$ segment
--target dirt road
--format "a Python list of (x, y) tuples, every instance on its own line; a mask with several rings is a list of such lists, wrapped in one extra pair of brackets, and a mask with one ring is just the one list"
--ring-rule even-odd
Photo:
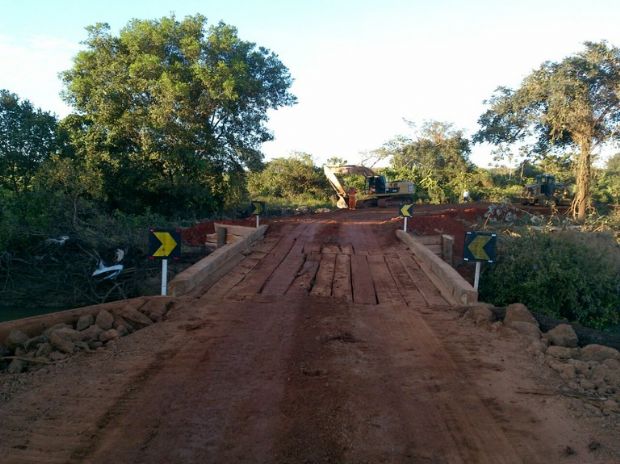
[(560, 395), (561, 379), (543, 365), (537, 364), (525, 351), (525, 342), (514, 333), (475, 326), (450, 307), (428, 280), (406, 248), (395, 239), (394, 229), (402, 225), (383, 210), (350, 211), (274, 223), (264, 241), (234, 270), (212, 287), (178, 300), (166, 320), (118, 340), (96, 353), (82, 353), (69, 360), (23, 376), (4, 376), (0, 388), (0, 463), (489, 463), (620, 462), (617, 419), (584, 414), (578, 399)]

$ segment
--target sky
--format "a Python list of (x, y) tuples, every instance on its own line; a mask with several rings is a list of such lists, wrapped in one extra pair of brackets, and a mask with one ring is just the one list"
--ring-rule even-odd
[[(57, 74), (72, 67), (72, 60), (86, 37), (85, 27), (100, 22), (108, 23), (115, 34), (132, 19), (156, 19), (173, 13), (179, 18), (201, 12), (212, 24), (222, 21), (237, 27), (240, 38), (275, 51), (295, 79), (290, 91), (299, 98), (296, 105), (271, 111), (268, 126), (276, 138), (261, 147), (268, 160), (298, 152), (311, 153), (318, 165), (335, 155), (353, 164), (397, 135), (414, 135), (406, 120), (419, 127), (427, 120), (449, 122), (469, 136), (477, 130), (477, 120), (485, 109), (484, 103), (498, 86), (518, 87), (522, 79), (546, 60), (558, 61), (583, 49), (583, 42), (605, 40), (620, 47), (620, 3), (616, 0), (371, 0), (177, 0), (173, 2), (157, 0), (0, 0), (0, 89), (6, 89), (61, 118), (71, 111), (60, 99), (62, 84)], [(484, 168), (490, 164), (492, 147), (477, 144), (470, 159)]]

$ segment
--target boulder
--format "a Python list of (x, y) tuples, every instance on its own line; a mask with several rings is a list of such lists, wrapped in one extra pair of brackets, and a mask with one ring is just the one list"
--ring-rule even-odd
[(128, 307), (124, 307), (119, 310), (118, 313), (121, 317), (137, 328), (142, 328), (153, 324), (150, 318), (140, 312), (134, 308)]
[(111, 329), (113, 325), (114, 319), (113, 315), (106, 310), (101, 310), (98, 314), (96, 320), (96, 325), (105, 331)]
[(99, 335), (99, 340), (103, 343), (105, 343), (109, 341), (114, 339), (119, 338), (120, 335), (116, 329), (110, 329), (103, 332)]
[(602, 362), (608, 359), (616, 360), (620, 360), (620, 352), (613, 348), (602, 345), (595, 344), (591, 344), (586, 346), (581, 349), (581, 359), (585, 361), (593, 361)]
[(7, 371), (8, 369), (8, 373), (13, 374), (18, 374), (24, 371), (26, 367), (26, 363), (22, 360), (18, 359), (13, 359), (9, 365)]
[(35, 349), (40, 345), (48, 341), (48, 337), (44, 335), (41, 335), (31, 338), (26, 342), (25, 347), (28, 350)]
[(540, 339), (541, 333), (537, 325), (532, 324), (528, 322), (520, 321), (515, 321), (506, 326), (529, 338)]
[(560, 324), (547, 332), (545, 336), (551, 344), (564, 347), (569, 347), (573, 348), (578, 346), (578, 339), (577, 335), (571, 325), (567, 324)]
[(125, 333), (121, 335), (125, 335), (134, 331), (135, 331), (135, 329), (131, 323), (130, 323), (121, 316), (115, 313), (114, 317), (114, 321), (113, 328), (119, 330), (119, 333), (124, 331)]
[(549, 346), (546, 352), (548, 355), (558, 359), (562, 359), (567, 360), (574, 356), (575, 354), (573, 349), (561, 346)]
[(55, 362), (63, 360), (67, 358), (67, 355), (57, 351), (52, 351), (54, 352), (50, 353), (49, 358), (51, 361)]
[(14, 351), (16, 348), (25, 346), (29, 339), (28, 335), (21, 331), (14, 329), (9, 332), (9, 334), (5, 341), (5, 345), (11, 350)]
[(59, 329), (65, 328), (66, 329), (72, 329), (72, 326), (65, 323), (60, 323), (52, 326), (46, 329), (42, 334), (48, 337), (49, 337), (50, 334), (55, 331)]
[(76, 324), (76, 330), (81, 331), (82, 331), (94, 324), (94, 316), (91, 314), (86, 314), (81, 316), (80, 316)]
[(35, 355), (37, 357), (44, 357), (49, 355), (52, 351), (52, 346), (50, 343), (46, 342), (39, 345)]
[(463, 317), (472, 320), (477, 324), (492, 322), (495, 320), (494, 314), (488, 306), (484, 305), (479, 305), (468, 308)]
[(90, 326), (84, 330), (80, 332), (80, 340), (88, 342), (92, 340), (98, 340), (99, 336), (103, 331), (99, 326), (95, 324)]
[(162, 320), (164, 316), (170, 308), (174, 303), (170, 301), (166, 301), (160, 298), (152, 298), (145, 303), (139, 310), (147, 316), (154, 322), (158, 322)]
[(518, 322), (524, 322), (532, 324), (538, 327), (538, 323), (526, 306), (520, 303), (515, 303), (507, 306), (504, 321), (505, 325), (509, 326), (513, 323)]
[(52, 332), (49, 337), (50, 343), (54, 348), (63, 353), (72, 353), (75, 347), (73, 342), (69, 339), (62, 336), (61, 334), (61, 330), (57, 330)]
[(88, 342), (89, 347), (94, 350), (103, 346), (103, 344), (101, 341), (97, 340), (93, 340), (93, 341)]

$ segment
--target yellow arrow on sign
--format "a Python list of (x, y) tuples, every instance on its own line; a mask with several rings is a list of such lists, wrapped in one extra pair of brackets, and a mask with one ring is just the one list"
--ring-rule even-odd
[(411, 217), (410, 210), (410, 208), (414, 205), (408, 204), (404, 205), (403, 205), (400, 210), (402, 216), (405, 217)]
[(477, 235), (468, 246), (468, 247), (475, 259), (482, 260), (490, 260), (490, 258), (484, 249), (486, 245), (493, 237), (489, 235)]
[(252, 205), (254, 209), (252, 213), (254, 215), (260, 215), (262, 212), (263, 207), (262, 203), (258, 202), (252, 202)]
[(177, 246), (177, 242), (175, 240), (169, 232), (162, 231), (158, 232), (152, 232), (161, 243), (161, 245), (153, 254), (154, 257), (165, 257), (169, 256), (174, 250)]

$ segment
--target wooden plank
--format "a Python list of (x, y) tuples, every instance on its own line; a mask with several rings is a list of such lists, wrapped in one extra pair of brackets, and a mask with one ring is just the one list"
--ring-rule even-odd
[(287, 290), (294, 280), (298, 272), (305, 260), (305, 256), (300, 252), (303, 245), (299, 239), (297, 243), (292, 247), (290, 252), (273, 273), (263, 288), (262, 293), (266, 295), (284, 295)]
[(370, 272), (366, 255), (356, 254), (351, 256), (351, 273), (353, 296), (353, 302), (361, 304), (376, 304), (377, 302), (372, 278)]
[(416, 286), (427, 302), (428, 305), (447, 305), (446, 300), (441, 295), (439, 291), (426, 275), (420, 268), (411, 255), (405, 254), (400, 256), (400, 259), (405, 269), (409, 274), (413, 282)]
[(338, 245), (336, 244), (324, 244), (322, 247), (321, 252), (323, 253), (336, 254), (340, 253), (340, 249)]
[(331, 296), (332, 289), (332, 285), (334, 274), (336, 258), (336, 254), (323, 254), (321, 256), (321, 260), (314, 285), (310, 293), (312, 296)]
[(321, 243), (317, 242), (308, 242), (304, 244), (303, 254), (309, 255), (313, 253), (320, 253), (321, 249)]
[(332, 292), (334, 297), (343, 299), (350, 302), (353, 301), (351, 278), (351, 259), (350, 255), (344, 254), (339, 254), (336, 258), (336, 263), (335, 267)]
[(390, 271), (401, 294), (409, 306), (418, 307), (424, 307), (427, 305), (426, 301), (404, 267), (399, 256), (395, 255), (386, 256), (386, 262)]
[(433, 245), (440, 245), (442, 241), (441, 239), (441, 235), (428, 235), (424, 236), (416, 236), (415, 238), (421, 243), (426, 246)]
[(377, 299), (380, 304), (404, 304), (403, 299), (389, 270), (383, 255), (370, 255), (368, 258), (369, 267), (374, 284), (377, 296)]
[(289, 287), (286, 293), (288, 295), (307, 295), (311, 288), (320, 264), (321, 255), (318, 253), (312, 253), (306, 256), (306, 259), (301, 268), (297, 273), (293, 282)]
[(252, 295), (259, 293), (264, 284), (292, 248), (295, 242), (294, 238), (285, 237), (278, 243), (273, 252), (267, 255), (245, 278), (242, 282), (233, 289), (234, 293), (240, 296)]
[(242, 237), (251, 233), (256, 229), (253, 227), (241, 226), (237, 225), (233, 225), (217, 223), (213, 223), (217, 234), (217, 229), (221, 228), (225, 228), (227, 231), (227, 235), (233, 235)]
[(344, 254), (348, 255), (352, 255), (353, 253), (353, 248), (352, 244), (343, 244), (345, 245), (341, 245), (341, 252)]
[(241, 297), (258, 294), (272, 274), (274, 272), (296, 244), (298, 239), (308, 228), (307, 224), (298, 224), (291, 232), (286, 231), (283, 235), (280, 235), (281, 239), (274, 245), (268, 255), (254, 268), (253, 272), (249, 273), (243, 281), (237, 286), (233, 290), (236, 295)]

